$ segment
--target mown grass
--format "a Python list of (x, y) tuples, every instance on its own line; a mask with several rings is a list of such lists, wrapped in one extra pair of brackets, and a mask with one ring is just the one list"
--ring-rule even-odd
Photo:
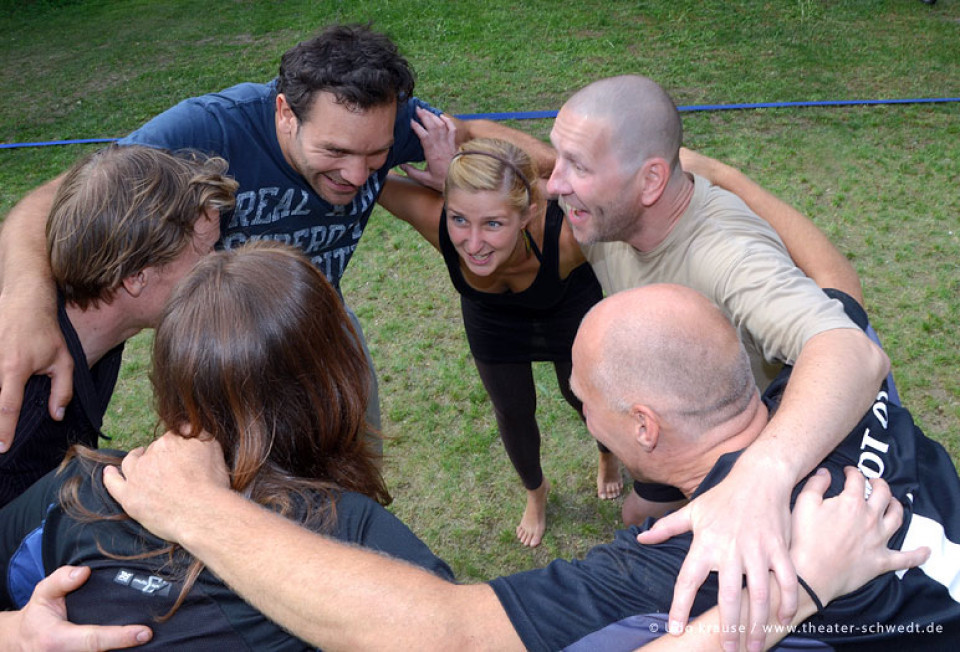
[[(680, 105), (746, 102), (960, 96), (960, 4), (947, 0), (930, 7), (915, 0), (796, 2), (694, 0), (553, 2), (317, 1), (203, 3), (196, 0), (92, 2), (0, 0), (0, 143), (120, 136), (178, 100), (244, 81), (272, 78), (281, 52), (330, 21), (370, 21), (393, 36), (418, 71), (418, 94), (451, 113), (556, 109), (573, 90), (600, 76), (640, 71), (661, 81)], [(363, 322), (380, 375), (387, 452), (386, 476), (396, 500), (393, 509), (466, 579), (482, 579), (582, 553), (594, 543), (609, 539), (618, 519), (618, 506), (594, 498), (595, 446), (556, 389), (552, 368), (537, 367), (546, 474), (554, 484), (549, 506), (550, 529), (540, 549), (528, 552), (514, 542), (513, 530), (523, 504), (522, 491), (498, 440), (490, 409), (468, 353), (456, 299), (437, 255), (408, 228), (378, 210), (344, 281), (345, 294)], [(960, 460), (960, 357), (956, 324), (960, 321), (960, 104), (778, 109), (684, 114), (687, 145), (735, 164), (813, 218), (851, 259), (862, 276), (869, 311), (894, 365), (900, 392), (924, 429)], [(122, 448), (148, 441), (154, 430), (147, 381), (149, 334), (131, 341), (107, 427)], [(30, 188), (55, 175), (93, 145), (0, 151), (0, 212), (5, 212)], [(541, 119), (514, 124), (544, 138), (551, 123)]]

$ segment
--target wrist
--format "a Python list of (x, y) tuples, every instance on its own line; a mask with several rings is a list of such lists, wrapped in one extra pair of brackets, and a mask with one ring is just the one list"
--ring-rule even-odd
[(204, 550), (213, 540), (215, 533), (226, 531), (228, 522), (237, 520), (233, 514), (237, 506), (249, 502), (228, 487), (208, 486), (192, 494), (190, 500), (184, 502), (184, 507), (177, 510), (178, 517), (169, 524), (170, 539), (176, 542), (196, 556), (200, 557)]
[(783, 450), (762, 440), (757, 440), (744, 451), (735, 464), (731, 473), (736, 472), (756, 478), (761, 478), (771, 493), (778, 493), (784, 496), (789, 496), (800, 478), (796, 466), (784, 455)]

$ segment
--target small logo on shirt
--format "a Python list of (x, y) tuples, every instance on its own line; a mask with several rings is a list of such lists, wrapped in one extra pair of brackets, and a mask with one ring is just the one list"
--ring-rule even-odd
[(129, 570), (119, 569), (116, 574), (113, 581), (118, 584), (123, 585), (147, 595), (169, 596), (171, 584), (158, 576), (150, 575), (139, 575)]

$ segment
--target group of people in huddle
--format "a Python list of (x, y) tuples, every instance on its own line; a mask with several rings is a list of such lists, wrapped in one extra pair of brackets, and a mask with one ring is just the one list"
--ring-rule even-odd
[[(578, 91), (560, 109), (547, 143), (494, 122), (457, 120), (413, 96), (414, 74), (391, 40), (367, 26), (334, 25), (283, 54), (278, 78), (186, 100), (27, 195), (7, 216), (0, 238), (0, 603), (0, 649), (110, 649), (142, 645), (173, 649), (595, 649), (676, 648), (928, 649), (932, 641), (960, 641), (960, 564), (951, 552), (960, 542), (960, 480), (946, 450), (919, 431), (897, 397), (887, 360), (869, 324), (857, 273), (811, 222), (729, 166), (682, 147), (682, 124), (672, 99), (655, 81), (633, 74), (599, 80)], [(547, 530), (548, 481), (541, 466), (532, 362), (552, 362), (561, 393), (597, 441), (597, 498), (620, 497), (624, 467), (634, 482), (623, 501), (624, 530), (580, 558), (474, 585), (456, 584), (452, 569), (387, 509), (392, 497), (383, 476), (377, 380), (359, 323), (339, 292), (340, 280), (377, 202), (437, 248), (459, 295), (467, 340), (507, 453), (527, 493), (516, 535), (521, 545), (538, 546)], [(125, 341), (143, 328), (155, 328), (150, 379), (163, 437), (128, 453), (97, 447)]]

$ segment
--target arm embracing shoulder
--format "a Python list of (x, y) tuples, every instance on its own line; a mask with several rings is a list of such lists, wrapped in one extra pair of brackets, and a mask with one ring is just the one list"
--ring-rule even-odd
[(25, 384), (31, 375), (44, 373), (52, 376), (51, 394), (48, 408), (53, 418), (59, 418), (60, 410), (66, 406), (72, 394), (72, 361), (58, 326), (56, 311), (56, 291), (52, 282), (46, 244), (46, 221), (56, 192), (63, 178), (59, 177), (34, 190), (10, 211), (0, 232), (0, 274), (3, 280), (0, 295), (0, 452), (8, 450), (14, 436)]
[(454, 118), (454, 122), (457, 126), (458, 144), (474, 138), (494, 138), (508, 141), (524, 149), (533, 159), (536, 163), (540, 176), (546, 178), (550, 175), (556, 160), (556, 153), (550, 145), (531, 135), (490, 120), (480, 119), (464, 121)]
[(443, 207), (443, 198), (437, 192), (420, 184), (412, 179), (391, 173), (388, 176), (383, 191), (377, 201), (390, 213), (414, 227), (433, 247), (439, 250), (439, 224)]

